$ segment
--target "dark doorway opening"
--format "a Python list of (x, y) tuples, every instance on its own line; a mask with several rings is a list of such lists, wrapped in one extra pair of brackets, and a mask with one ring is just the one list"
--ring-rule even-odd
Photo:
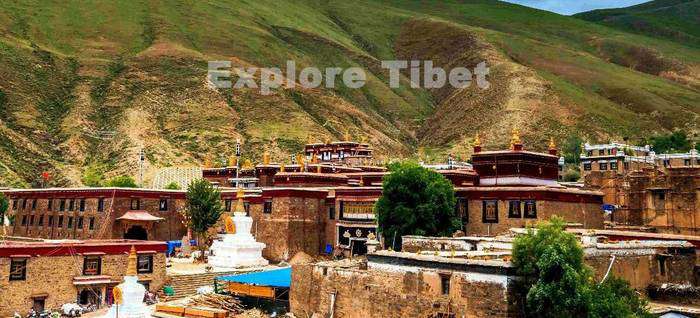
[(124, 239), (143, 240), (147, 240), (148, 238), (148, 234), (145, 228), (142, 227), (137, 225), (138, 226), (133, 226), (128, 229), (124, 234)]
[(352, 255), (363, 255), (367, 254), (367, 252), (366, 239), (351, 239), (351, 251)]
[(38, 297), (33, 299), (33, 308), (35, 312), (40, 313), (44, 311), (45, 307), (45, 297)]
[(79, 304), (82, 305), (98, 305), (100, 302), (100, 296), (98, 293), (98, 291), (91, 288), (85, 288), (80, 292), (79, 297)]

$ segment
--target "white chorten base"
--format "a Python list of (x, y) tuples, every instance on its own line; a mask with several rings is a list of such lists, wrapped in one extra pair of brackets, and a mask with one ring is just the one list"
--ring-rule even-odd
[(266, 244), (257, 242), (253, 240), (247, 241), (240, 241), (236, 234), (223, 234), (223, 241), (213, 242), (211, 249), (214, 255), (208, 257), (208, 264), (217, 268), (238, 268), (245, 267), (264, 266), (270, 263), (262, 257), (262, 251), (266, 246)]
[(146, 304), (143, 302), (143, 298), (146, 292), (145, 287), (141, 284), (137, 282), (137, 276), (126, 276), (123, 283), (119, 285), (123, 293), (123, 304), (117, 305), (112, 305), (104, 318), (146, 318), (151, 316)]

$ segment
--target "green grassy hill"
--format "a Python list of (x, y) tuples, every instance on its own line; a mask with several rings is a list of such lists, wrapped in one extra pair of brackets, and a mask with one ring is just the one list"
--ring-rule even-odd
[(597, 10), (581, 13), (574, 16), (582, 19), (627, 31), (670, 40), (700, 48), (700, 0), (656, 0), (638, 5), (625, 8)]
[[(443, 160), (448, 151), (462, 157), (470, 154), (468, 144), (478, 131), (488, 147), (506, 146), (511, 128), (519, 126), (530, 149), (544, 149), (551, 135), (560, 141), (574, 133), (592, 141), (642, 137), (679, 128), (697, 132), (700, 112), (699, 51), (695, 46), (624, 32), (594, 23), (497, 1), (484, 0), (427, 2), (418, 0), (354, 1), (320, 0), (136, 1), (37, 1), (0, 2), (0, 185), (37, 185), (41, 171), (51, 171), (55, 185), (79, 184), (87, 170), (111, 175), (137, 173), (137, 154), (142, 147), (147, 155), (147, 179), (160, 167), (198, 165), (208, 158), (216, 160), (232, 155), (236, 138), (243, 138), (245, 155), (255, 160), (268, 148), (275, 160), (285, 160), (309, 139), (339, 138), (346, 132), (375, 146), (380, 157), (412, 156), (418, 147), (424, 147), (433, 160)], [(206, 67), (209, 60), (230, 60), (236, 66), (284, 67), (286, 60), (295, 60), (299, 66), (360, 66), (368, 72), (368, 83), (361, 89), (350, 89), (339, 84), (335, 89), (308, 89), (281, 87), (265, 97), (252, 90), (213, 89), (206, 84)], [(472, 66), (481, 61), (489, 63), (491, 88), (484, 91), (475, 88), (427, 90), (410, 88), (405, 77), (401, 89), (389, 88), (388, 73), (380, 67), (381, 59), (431, 59), (439, 66)]]

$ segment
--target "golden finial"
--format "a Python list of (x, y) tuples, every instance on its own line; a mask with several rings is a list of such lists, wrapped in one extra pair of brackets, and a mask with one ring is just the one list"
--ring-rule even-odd
[(269, 165), (270, 163), (270, 155), (268, 151), (266, 149), (263, 155), (263, 165)]
[(520, 133), (518, 129), (517, 128), (513, 128), (512, 132), (511, 143), (511, 148), (513, 149), (516, 144), (521, 144)]
[(237, 157), (235, 156), (230, 156), (228, 160), (228, 165), (229, 167), (233, 167), (237, 166)]
[(550, 137), (549, 147), (550, 151), (552, 149), (556, 149), (556, 145), (553, 137)]
[(137, 257), (136, 250), (134, 245), (132, 245), (131, 248), (128, 258), (128, 263), (126, 272), (125, 276), (137, 276)]
[(311, 163), (318, 163), (319, 161), (318, 155), (315, 152), (313, 155), (312, 153), (312, 158)]
[(479, 133), (477, 133), (474, 140), (473, 146), (476, 147), (480, 147), (482, 145)]
[(285, 166), (282, 162), (282, 164), (280, 164), (280, 168), (279, 172), (285, 172)]
[(297, 162), (300, 166), (300, 172), (303, 172), (305, 170), (305, 166), (304, 157), (302, 154), (297, 154), (296, 156), (296, 160)]
[(318, 174), (322, 173), (322, 167), (319, 163), (317, 166), (317, 173), (320, 173)]
[(246, 159), (242, 167), (244, 170), (248, 170), (253, 169), (253, 165), (251, 160), (250, 159)]

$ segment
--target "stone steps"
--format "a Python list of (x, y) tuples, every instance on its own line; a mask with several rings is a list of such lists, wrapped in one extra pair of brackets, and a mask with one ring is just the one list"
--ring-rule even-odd
[(171, 285), (175, 291), (175, 296), (168, 298), (173, 300), (195, 295), (198, 288), (205, 286), (212, 286), (213, 288), (215, 278), (219, 276), (236, 274), (241, 272), (216, 272), (212, 273), (187, 274), (177, 275), (171, 275)]

